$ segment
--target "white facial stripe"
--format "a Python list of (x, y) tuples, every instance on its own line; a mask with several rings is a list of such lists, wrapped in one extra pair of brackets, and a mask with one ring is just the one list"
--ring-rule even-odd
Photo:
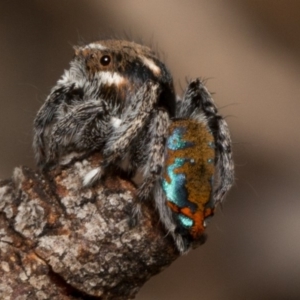
[(108, 71), (102, 71), (98, 73), (97, 76), (101, 81), (104, 84), (112, 85), (113, 84), (117, 85), (122, 84), (125, 80), (125, 78), (117, 73)]
[(98, 43), (92, 43), (87, 45), (83, 48), (87, 48), (94, 49), (103, 50), (107, 49), (106, 47)]
[(143, 56), (141, 56), (141, 58), (144, 64), (151, 70), (152, 70), (155, 75), (159, 75), (161, 71), (159, 67), (154, 63), (154, 61)]

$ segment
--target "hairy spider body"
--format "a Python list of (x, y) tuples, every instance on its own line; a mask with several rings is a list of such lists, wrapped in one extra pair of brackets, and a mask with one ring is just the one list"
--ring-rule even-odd
[[(145, 183), (140, 189), (140, 196), (144, 198), (148, 196), (149, 191), (156, 181), (163, 164), (164, 143), (166, 138), (169, 119), (175, 115), (175, 96), (172, 78), (165, 66), (148, 47), (142, 46), (132, 42), (115, 40), (106, 40), (75, 48), (75, 55), (70, 64), (71, 66), (57, 83), (38, 113), (34, 123), (34, 147), (38, 163), (43, 169), (60, 161), (69, 153), (78, 152), (83, 153), (101, 150), (103, 154), (103, 162), (101, 166), (87, 175), (84, 181), (84, 185), (89, 185), (99, 178), (107, 165), (121, 161), (126, 155), (128, 164), (125, 168), (135, 174), (138, 169), (145, 173)], [(148, 136), (151, 138), (137, 140), (138, 136)], [(135, 145), (140, 147), (136, 149)]]
[(230, 137), (226, 123), (222, 117), (218, 115), (213, 100), (201, 81), (197, 80), (190, 82), (182, 101), (176, 99), (171, 74), (150, 48), (132, 42), (117, 40), (104, 40), (76, 48), (74, 57), (70, 64), (70, 69), (66, 71), (53, 89), (38, 113), (34, 123), (34, 148), (38, 164), (43, 170), (57, 164), (65, 164), (75, 155), (86, 155), (95, 151), (101, 151), (103, 159), (97, 168), (88, 173), (83, 180), (83, 185), (87, 186), (96, 182), (105, 172), (107, 166), (116, 165), (125, 169), (132, 179), (139, 177), (137, 203), (133, 213), (137, 216), (140, 211), (140, 204), (142, 200), (153, 197), (162, 222), (173, 237), (180, 252), (184, 252), (190, 248), (192, 242), (202, 238), (207, 217), (212, 215), (216, 204), (221, 201), (232, 184), (233, 178), (233, 168)]

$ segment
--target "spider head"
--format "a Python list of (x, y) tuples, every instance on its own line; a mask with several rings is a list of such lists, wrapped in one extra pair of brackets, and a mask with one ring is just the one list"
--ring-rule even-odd
[(172, 77), (164, 64), (160, 61), (152, 50), (148, 47), (131, 42), (122, 40), (103, 40), (80, 47), (75, 47), (75, 56), (71, 64), (71, 70), (77, 76), (88, 80), (90, 90), (95, 98), (100, 97), (115, 102), (119, 107), (124, 108), (129, 105), (137, 92), (146, 81), (150, 80), (160, 85), (160, 94), (157, 105), (163, 107), (168, 110), (172, 117), (175, 113), (175, 95)]

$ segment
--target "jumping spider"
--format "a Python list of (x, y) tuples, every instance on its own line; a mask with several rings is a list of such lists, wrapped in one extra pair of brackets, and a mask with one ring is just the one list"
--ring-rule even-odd
[[(190, 81), (182, 100), (176, 98), (171, 74), (150, 48), (131, 42), (120, 40), (104, 40), (81, 47), (75, 47), (75, 55), (70, 64), (70, 69), (66, 70), (37, 114), (34, 124), (34, 148), (38, 165), (44, 169), (56, 164), (60, 164), (69, 153), (90, 153), (99, 150), (104, 158), (98, 167), (88, 173), (83, 180), (83, 185), (91, 185), (101, 177), (108, 165), (121, 165), (133, 178), (142, 172), (142, 181), (138, 189), (138, 200), (141, 201), (153, 196), (162, 222), (174, 238), (179, 252), (185, 252), (193, 241), (203, 236), (205, 218), (213, 213), (214, 206), (221, 201), (232, 184), (233, 178), (233, 168), (230, 137), (226, 122), (218, 113), (211, 96), (200, 80)], [(196, 136), (206, 134), (210, 137), (211, 158), (214, 162), (201, 163), (195, 158), (189, 158), (199, 172), (195, 172), (188, 168), (180, 174), (186, 179), (174, 183), (170, 177), (168, 158), (173, 150), (168, 145), (175, 141), (170, 139), (181, 127)], [(189, 199), (190, 189), (184, 182), (192, 182), (204, 174), (207, 178), (203, 184), (206, 189), (206, 195), (199, 200)], [(180, 142), (172, 155), (176, 158), (185, 159), (182, 155), (192, 156), (187, 152), (180, 152)], [(175, 201), (170, 198), (175, 185), (181, 187), (181, 191)], [(194, 122), (203, 128), (195, 131), (189, 129)], [(206, 139), (188, 144), (194, 149), (193, 145), (206, 143)], [(184, 205), (190, 206), (190, 214), (185, 215)], [(201, 221), (194, 222), (198, 217), (203, 215)], [(141, 205), (137, 204), (136, 213)], [(181, 135), (181, 139), (187, 138)], [(191, 202), (195, 202), (191, 207)]]

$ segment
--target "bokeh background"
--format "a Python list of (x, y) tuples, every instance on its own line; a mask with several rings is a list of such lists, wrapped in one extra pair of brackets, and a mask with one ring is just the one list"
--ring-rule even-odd
[(124, 36), (151, 45), (160, 52), (173, 75), (177, 90), (180, 95), (187, 78), (201, 77), (208, 78), (207, 85), (212, 92), (222, 114), (226, 116), (232, 133), (236, 171), (236, 183), (223, 206), (217, 213), (208, 229), (209, 239), (205, 245), (181, 258), (163, 272), (153, 278), (143, 287), (138, 295), (137, 300), (162, 299), (197, 299), (218, 300), (253, 299), (292, 300), (300, 299), (300, 200), (299, 162), (300, 146), (299, 132), (300, 118), (300, 2), (296, 0), (275, 1), (269, 0), (226, 0), (163, 0), (117, 0), (113, 1), (91, 0), (54, 0), (48, 1), (0, 0), (0, 178), (10, 178), (14, 167), (22, 164), (34, 167), (33, 153), (31, 149), (32, 133), (32, 123), (36, 112), (72, 57), (72, 46), (82, 40), (89, 42), (108, 35)]

